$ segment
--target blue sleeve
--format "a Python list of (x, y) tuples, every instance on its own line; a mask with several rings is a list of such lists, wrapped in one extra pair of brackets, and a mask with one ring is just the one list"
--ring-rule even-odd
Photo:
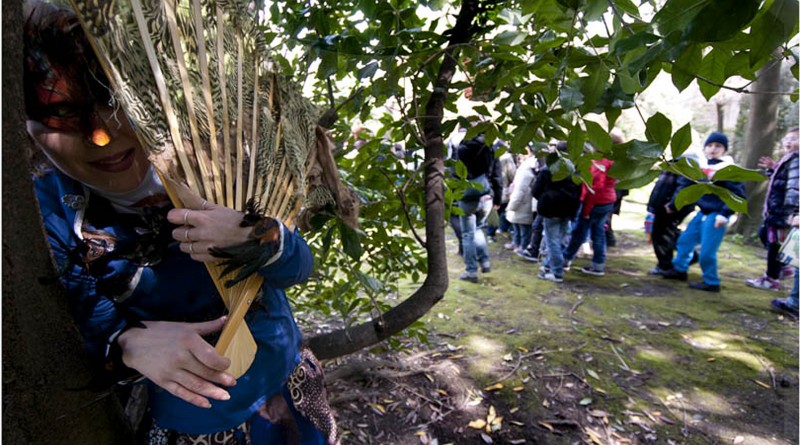
[(84, 346), (93, 359), (101, 360), (105, 358), (108, 343), (114, 334), (124, 327), (125, 321), (119, 313), (114, 303), (108, 298), (98, 293), (96, 287), (96, 279), (88, 274), (83, 266), (70, 258), (70, 252), (73, 248), (61, 237), (69, 233), (68, 225), (65, 220), (60, 220), (64, 225), (53, 226), (55, 215), (51, 215), (47, 218), (46, 229), (51, 251), (62, 283), (65, 287), (69, 299), (73, 317), (83, 338)]
[[(724, 184), (719, 184), (730, 190), (734, 194), (746, 200), (745, 186), (742, 182), (724, 181)], [(727, 218), (729, 218), (735, 213), (727, 204), (723, 204), (723, 207), (720, 213)]]
[(275, 256), (259, 269), (259, 273), (270, 287), (283, 289), (305, 282), (313, 271), (313, 259), (310, 249), (303, 238), (299, 234), (297, 230), (289, 231), (285, 226), (281, 225), (281, 246)]

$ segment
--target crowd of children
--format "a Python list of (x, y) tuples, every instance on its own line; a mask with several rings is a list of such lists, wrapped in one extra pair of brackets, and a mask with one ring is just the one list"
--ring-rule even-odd
[[(590, 240), (592, 245), (592, 262), (578, 270), (592, 276), (605, 276), (607, 240), (613, 236), (610, 226), (611, 214), (618, 212), (621, 194), (615, 188), (617, 181), (608, 174), (614, 162), (606, 159), (594, 159), (590, 168), (591, 182), (580, 183), (570, 176), (555, 178), (546, 162), (531, 151), (517, 157), (517, 164), (506, 152), (504, 162), (492, 159), (493, 150), (477, 139), (453, 145), (454, 158), (467, 164), (471, 181), (483, 174), (488, 177), (484, 196), (472, 203), (467, 197), (458, 204), (466, 211), (460, 222), (472, 233), (480, 232), (492, 205), (500, 214), (500, 225), (487, 230), (492, 240), (496, 231), (509, 231), (512, 239), (503, 246), (528, 261), (539, 263), (538, 278), (560, 283), (583, 245)], [(672, 280), (688, 281), (688, 270), (691, 264), (699, 263), (703, 279), (687, 284), (691, 289), (709, 292), (721, 292), (721, 283), (718, 271), (717, 254), (734, 211), (716, 194), (704, 194), (694, 204), (678, 207), (675, 199), (683, 189), (699, 182), (714, 181), (714, 185), (728, 190), (733, 195), (745, 199), (745, 186), (739, 181), (713, 180), (716, 173), (735, 163), (728, 154), (729, 140), (722, 132), (713, 132), (704, 140), (702, 157), (687, 155), (687, 162), (696, 163), (706, 177), (698, 182), (665, 170), (655, 183), (648, 203), (645, 230), (650, 236), (657, 263), (648, 273)], [(796, 317), (798, 312), (798, 274), (796, 268), (784, 265), (779, 250), (790, 229), (799, 225), (798, 208), (798, 128), (792, 128), (782, 140), (781, 159), (762, 158), (759, 164), (770, 178), (764, 206), (764, 222), (759, 234), (767, 250), (767, 271), (762, 277), (745, 280), (747, 285), (758, 289), (782, 291), (781, 279), (795, 276), (794, 286), (788, 298), (772, 300), (773, 307)], [(460, 279), (478, 282), (477, 265), (485, 272), (490, 271), (488, 254), (482, 241), (480, 250), (475, 254), (471, 246), (463, 250), (467, 269)], [(470, 145), (473, 151), (482, 146), (486, 155), (478, 173), (471, 158), (466, 156)], [(561, 141), (544, 154), (566, 156), (567, 144)], [(481, 198), (484, 202), (483, 219), (472, 220)], [(611, 133), (615, 144), (624, 143), (619, 134)], [(683, 231), (678, 227), (697, 209)], [(461, 239), (465, 245), (473, 244), (474, 234), (469, 240)], [(497, 199), (491, 198), (490, 188), (497, 190)]]

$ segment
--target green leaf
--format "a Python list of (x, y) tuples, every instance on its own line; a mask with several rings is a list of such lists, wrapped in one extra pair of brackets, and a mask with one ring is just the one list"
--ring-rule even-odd
[(378, 68), (378, 62), (373, 61), (358, 70), (357, 77), (360, 80), (366, 78), (371, 78), (376, 72)]
[(635, 4), (630, 0), (614, 0), (614, 3), (617, 8), (633, 17), (637, 17), (637, 19), (639, 15), (639, 11)]
[(514, 136), (511, 142), (511, 146), (512, 150), (520, 150), (528, 144), (536, 135), (537, 130), (538, 126), (531, 124), (526, 124), (516, 129)]
[(621, 56), (631, 51), (646, 47), (650, 44), (659, 41), (660, 37), (651, 33), (644, 32), (642, 33), (637, 33), (616, 42), (613, 47), (612, 52)]
[(687, 158), (681, 158), (677, 161), (673, 162), (672, 168), (675, 172), (695, 181), (707, 180), (706, 174), (701, 169), (697, 162), (691, 161)]
[(382, 282), (371, 276), (364, 273), (359, 270), (354, 270), (355, 274), (360, 283), (368, 290), (373, 293), (378, 293), (383, 291), (385, 286)]
[(510, 30), (508, 31), (504, 31), (494, 38), (494, 43), (499, 45), (516, 46), (521, 44), (528, 37), (527, 33), (517, 30)]
[(604, 153), (609, 152), (613, 144), (612, 140), (609, 134), (604, 130), (602, 126), (592, 121), (584, 120), (589, 140), (599, 152)]
[(569, 111), (573, 110), (579, 107), (583, 104), (584, 98), (583, 94), (580, 89), (568, 84), (563, 86), (559, 92), (559, 100), (561, 105), (564, 110)]
[(700, 183), (698, 184), (694, 184), (684, 188), (679, 191), (675, 198), (675, 207), (679, 210), (688, 205), (693, 204), (703, 196), (711, 191), (711, 183)]
[(750, 56), (751, 65), (770, 55), (774, 49), (791, 38), (797, 32), (798, 18), (798, 0), (774, 0), (769, 9), (754, 20), (751, 27), (752, 44)]
[(584, 13), (586, 20), (591, 21), (600, 19), (609, 7), (608, 0), (588, 0), (588, 5)]
[(650, 170), (643, 175), (633, 178), (624, 180), (620, 180), (615, 186), (616, 189), (623, 190), (628, 190), (640, 188), (646, 186), (654, 180), (660, 175), (661, 171), (657, 170)]
[(715, 172), (712, 177), (712, 181), (736, 181), (740, 182), (745, 181), (763, 181), (767, 179), (766, 176), (757, 170), (743, 168), (736, 165), (729, 165)]
[(339, 223), (339, 228), (343, 249), (346, 254), (354, 260), (359, 261), (362, 254), (362, 247), (359, 235), (357, 231), (349, 227), (341, 221)]
[(712, 0), (695, 15), (687, 26), (686, 37), (690, 40), (700, 42), (718, 42), (731, 38), (744, 28), (756, 15), (760, 2), (753, 0)]
[(589, 405), (592, 403), (592, 399), (587, 397), (588, 398), (584, 398), (579, 401), (579, 404), (583, 406)]
[(729, 51), (715, 48), (705, 56), (698, 72), (698, 85), (704, 97), (709, 100), (718, 92), (725, 80), (725, 68), (732, 55)]
[(745, 199), (735, 194), (725, 187), (718, 186), (713, 184), (709, 184), (709, 191), (723, 200), (734, 212), (746, 214), (748, 213), (747, 203)]
[(461, 160), (458, 160), (455, 166), (455, 172), (457, 177), (462, 179), (466, 179), (468, 174), (466, 166)]
[(551, 172), (553, 182), (567, 178), (575, 172), (575, 167), (572, 161), (555, 153), (552, 153), (547, 156), (546, 160), (548, 167)]
[(696, 43), (686, 48), (682, 55), (674, 62), (672, 69), (672, 82), (679, 91), (683, 91), (695, 78), (695, 73), (698, 72), (703, 61), (702, 47)]
[(589, 77), (584, 80), (582, 87), (582, 91), (584, 98), (584, 103), (582, 109), (588, 112), (594, 110), (595, 107), (606, 88), (610, 74), (610, 72), (606, 66), (602, 64), (594, 64), (589, 67), (590, 71)]
[(616, 121), (621, 114), (621, 108), (611, 108), (613, 109), (608, 109), (604, 112), (608, 121), (608, 126), (609, 130), (614, 128)]
[(474, 138), (481, 134), (485, 134), (487, 130), (492, 124), (489, 122), (481, 122), (477, 124), (468, 128), (463, 140), (469, 140)]
[(660, 158), (665, 148), (660, 143), (646, 141), (633, 140), (621, 145), (626, 148), (627, 158), (634, 161), (643, 160), (656, 160)]
[(691, 21), (711, 0), (669, 0), (664, 5), (656, 14), (652, 21), (657, 24), (658, 29), (663, 37), (674, 31), (683, 31)]
[(660, 145), (666, 147), (668, 144), (671, 136), (672, 124), (668, 118), (659, 112), (657, 112), (646, 121), (646, 132), (648, 139), (659, 144)]
[(636, 76), (634, 76), (626, 72), (618, 72), (616, 78), (619, 79), (620, 84), (622, 91), (628, 94), (634, 94), (639, 92), (642, 90), (642, 86), (638, 78), (638, 72)]
[(567, 143), (569, 155), (571, 159), (576, 159), (582, 154), (584, 149), (585, 135), (583, 131), (576, 127), (571, 130), (568, 136)]
[(691, 125), (692, 124), (688, 123), (675, 132), (672, 138), (671, 145), (671, 151), (672, 157), (676, 159), (684, 153), (687, 148), (691, 145), (692, 138)]

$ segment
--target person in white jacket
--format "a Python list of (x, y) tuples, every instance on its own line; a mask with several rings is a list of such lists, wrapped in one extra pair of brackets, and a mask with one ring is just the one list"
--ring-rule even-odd
[(534, 209), (531, 194), (531, 186), (535, 176), (535, 172), (538, 165), (536, 157), (529, 154), (525, 158), (520, 164), (516, 171), (512, 185), (512, 190), (506, 210), (506, 217), (509, 222), (513, 224), (513, 235), (512, 242), (516, 245), (514, 252), (520, 255), (523, 251), (530, 241)]

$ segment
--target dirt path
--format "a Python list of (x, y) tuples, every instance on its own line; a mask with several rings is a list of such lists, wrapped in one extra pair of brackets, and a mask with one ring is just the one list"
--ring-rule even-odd
[[(463, 267), (453, 239), (448, 246), (451, 284), (445, 298), (428, 316), (428, 344), (401, 337), (407, 348), (402, 353), (377, 348), (327, 365), (330, 390), (346, 444), (539, 444), (642, 444), (792, 444), (798, 442), (798, 323), (769, 310), (769, 300), (780, 295), (745, 287), (743, 279), (763, 273), (763, 251), (725, 240), (719, 256), (724, 289), (717, 295), (687, 289), (686, 284), (645, 275), (653, 265), (652, 252), (639, 231), (618, 230), (619, 246), (610, 251), (606, 277), (589, 277), (572, 270), (561, 285), (535, 279), (536, 266), (502, 250), (501, 242), (492, 245), (493, 270), (477, 284), (461, 282), (456, 278)], [(690, 271), (690, 279), (699, 279), (696, 265)], [(578, 258), (577, 269), (589, 261)]]

